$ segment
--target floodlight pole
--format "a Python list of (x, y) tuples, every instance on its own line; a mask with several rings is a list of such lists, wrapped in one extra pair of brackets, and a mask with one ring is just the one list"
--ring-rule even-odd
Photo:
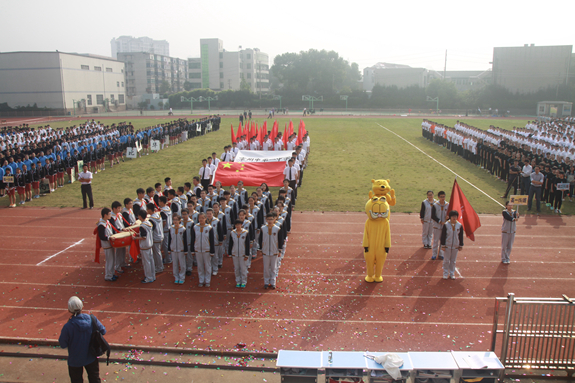
[(73, 115), (75, 116), (76, 115), (75, 110), (75, 104), (76, 100), (73, 99), (72, 102), (73, 100)]
[(346, 112), (347, 114), (348, 106), (348, 95), (340, 95), (340, 100), (345, 100), (346, 104)]
[(272, 99), (273, 100), (278, 100), (280, 101), (280, 105), (279, 108), (282, 109), (282, 96), (280, 95), (274, 95)]
[(432, 98), (429, 96), (427, 96), (426, 101), (430, 101), (431, 102), (435, 101), (436, 103), (436, 114), (438, 114), (438, 107), (439, 101), (439, 97)]
[(313, 109), (313, 102), (316, 101), (323, 101), (323, 96), (316, 97), (309, 95), (302, 95), (302, 101), (309, 101), (310, 103), (310, 110)]
[(189, 99), (182, 96), (181, 97), (181, 102), (185, 102), (189, 101), (191, 106), (191, 114), (193, 114), (193, 103), (194, 101), (198, 102), (203, 100), (200, 99), (202, 98), (201, 96), (197, 99), (190, 97)]
[(218, 96), (213, 97), (206, 97), (200, 96), (199, 99), (199, 101), (203, 101), (207, 100), (208, 102), (209, 113), (211, 111), (210, 101), (216, 101), (218, 100)]

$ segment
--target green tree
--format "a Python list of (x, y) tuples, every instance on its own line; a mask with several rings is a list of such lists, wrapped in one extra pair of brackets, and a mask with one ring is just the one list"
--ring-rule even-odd
[(426, 90), (426, 95), (433, 98), (438, 97), (439, 99), (439, 108), (457, 108), (458, 106), (457, 90), (453, 82), (435, 79), (430, 82)]
[(185, 91), (189, 91), (192, 90), (192, 83), (188, 81), (185, 81), (183, 85)]
[(163, 80), (160, 86), (160, 88), (159, 93), (163, 94), (169, 92), (171, 89), (171, 85), (168, 81), (164, 80)]
[(159, 101), (158, 104), (158, 108), (161, 108), (163, 111), (164, 107), (164, 103), (161, 101)]
[(242, 91), (246, 91), (251, 92), (251, 84), (247, 82), (245, 78), (242, 77), (240, 85), (240, 90)]
[(146, 102), (144, 101), (140, 102), (137, 105), (139, 109), (147, 109), (147, 105), (148, 106)]

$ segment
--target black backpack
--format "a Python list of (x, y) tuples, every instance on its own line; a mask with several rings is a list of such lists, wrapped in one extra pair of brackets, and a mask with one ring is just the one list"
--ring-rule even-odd
[(97, 357), (107, 354), (107, 365), (109, 365), (109, 360), (111, 349), (108, 343), (104, 338), (104, 337), (96, 327), (96, 319), (94, 315), (90, 314), (92, 331), (91, 337), (89, 345), (89, 350), (91, 354)]

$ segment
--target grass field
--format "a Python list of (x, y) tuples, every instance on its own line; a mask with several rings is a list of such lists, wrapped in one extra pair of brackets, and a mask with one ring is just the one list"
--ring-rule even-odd
[[(390, 179), (391, 186), (395, 189), (398, 203), (391, 211), (402, 212), (417, 212), (427, 190), (445, 190), (449, 198), (454, 178), (453, 174), (384, 128), (391, 130), (421, 149), (498, 201), (505, 202), (500, 198), (507, 185), (496, 179), (483, 170), (454, 155), (445, 149), (421, 137), (420, 119), (378, 118), (307, 118), (306, 127), (310, 134), (312, 151), (309, 165), (304, 174), (304, 186), (299, 190), (297, 210), (342, 211), (362, 211), (370, 188), (372, 178)], [(171, 176), (174, 186), (182, 185), (196, 175), (201, 165), (201, 160), (215, 151), (220, 154), (224, 145), (230, 142), (229, 126), (232, 122), (237, 129), (236, 117), (222, 119), (221, 130), (137, 160), (131, 160), (96, 175), (93, 184), (95, 202), (97, 207), (109, 206), (113, 200), (121, 201), (128, 196), (135, 198), (135, 190), (139, 187), (153, 186), (154, 182), (162, 182), (164, 177)], [(80, 185), (76, 183), (60, 189), (55, 193), (26, 204), (26, 206), (82, 207)], [(501, 207), (462, 180), (458, 183), (478, 213), (500, 213)], [(524, 126), (527, 120), (463, 119), (459, 120), (483, 129), (493, 125), (508, 129), (518, 126)], [(136, 129), (158, 123), (161, 119), (131, 120)], [(573, 205), (566, 200), (562, 209), (567, 215), (575, 212)], [(457, 119), (442, 119), (437, 121), (452, 127)], [(51, 123), (53, 127), (70, 126), (70, 122)], [(288, 122), (288, 118), (278, 118), (280, 128)], [(0, 200), (0, 206), (7, 206), (7, 197)]]

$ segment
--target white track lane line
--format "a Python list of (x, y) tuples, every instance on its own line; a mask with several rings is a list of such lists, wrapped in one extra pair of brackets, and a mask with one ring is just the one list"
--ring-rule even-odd
[(75, 243), (63, 250), (59, 252), (48, 257), (42, 261), (37, 264), (36, 265), (36, 266), (40, 266), (41, 265), (45, 262), (53, 258), (71, 248), (76, 246), (80, 244), (84, 241), (84, 238), (79, 241)]
[(451, 169), (437, 160), (433, 157), (426, 153), (421, 149), (410, 142), (401, 136), (385, 127), (378, 123), (376, 123), (377, 125), (398, 137), (434, 161), (452, 173), (457, 177), (461, 179), (482, 193), (494, 202), (503, 208), (505, 206), (482, 190), (467, 180), (456, 173)]

